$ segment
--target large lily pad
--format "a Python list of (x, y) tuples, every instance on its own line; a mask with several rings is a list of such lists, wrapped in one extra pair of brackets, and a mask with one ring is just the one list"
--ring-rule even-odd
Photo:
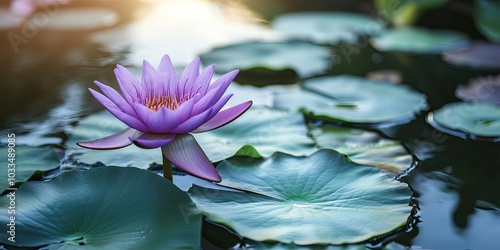
[(9, 168), (8, 153), (9, 148), (6, 144), (0, 147), (1, 151), (0, 160), (2, 163), (0, 166), (0, 175), (4, 177), (0, 179), (0, 190), (2, 191), (12, 185), (8, 179), (8, 169), (15, 169), (15, 177), (13, 182), (25, 181), (32, 176), (35, 171), (40, 170), (48, 170), (56, 167), (60, 164), (59, 159), (53, 150), (49, 147), (40, 147), (18, 146), (12, 147), (14, 155), (14, 164), (16, 165)]
[(297, 12), (278, 16), (272, 23), (273, 29), (280, 31), (293, 38), (325, 44), (337, 44), (341, 42), (356, 43), (360, 35), (365, 36), (375, 35), (381, 32), (384, 28), (381, 22), (368, 15), (352, 13), (334, 12)]
[(74, 159), (82, 163), (85, 163), (90, 165), (95, 163), (100, 162), (106, 165), (123, 166), (133, 166), (145, 169), (153, 162), (161, 162), (162, 158), (160, 150), (151, 149), (150, 150), (139, 148), (134, 145), (119, 149), (111, 150), (94, 150), (82, 148), (76, 145), (77, 142), (93, 140), (111, 135), (127, 128), (127, 126), (106, 111), (102, 111), (82, 119), (77, 126), (68, 131), (69, 139), (66, 144), (69, 150), (68, 154), (74, 154)]
[(307, 136), (308, 130), (302, 115), (298, 113), (292, 113), (284, 111), (265, 109), (251, 109), (245, 114), (228, 125), (212, 131), (198, 134), (194, 136), (211, 161), (216, 162), (230, 157), (235, 155), (248, 156), (256, 158), (267, 157), (278, 151), (298, 156), (308, 155), (317, 150), (314, 140)]
[(286, 70), (293, 70), (301, 77), (307, 77), (318, 74), (324, 73), (330, 66), (330, 52), (328, 48), (310, 43), (298, 41), (292, 41), (288, 42), (250, 42), (217, 48), (201, 56), (201, 59), (204, 64), (217, 64), (215, 69), (217, 73), (224, 73), (238, 68), (242, 71), (246, 71), (259, 69), (264, 70), (264, 69), (275, 72), (282, 72)]
[(319, 147), (324, 148), (330, 148), (348, 156), (356, 163), (376, 166), (386, 171), (392, 176), (410, 168), (413, 163), (413, 158), (400, 142), (384, 138), (375, 132), (358, 129), (349, 128), (330, 125), (324, 125), (320, 127), (315, 127), (310, 130)]
[(490, 41), (495, 42), (500, 42), (500, 28), (498, 24), (498, 17), (500, 14), (500, 1), (482, 0), (476, 0), (475, 3), (475, 10), (474, 8), (475, 19), (474, 19), (477, 27)]
[[(187, 194), (176, 187), (170, 182), (151, 172), (134, 168), (102, 167), (85, 171), (73, 171), (64, 173), (48, 182), (25, 182), (15, 193), (16, 210), (15, 215), (15, 243), (8, 241), (7, 237), (1, 237), (0, 242), (17, 246), (33, 247), (37, 246), (52, 245), (51, 250), (60, 246), (67, 249), (194, 249), (200, 246), (201, 216), (193, 210), (194, 205)], [(11, 221), (8, 213), (0, 213), (1, 231), (8, 232), (7, 224)], [(0, 198), (0, 208), (6, 212), (11, 198), (5, 195)]]
[(435, 111), (429, 113), (428, 118), (429, 123), (438, 129), (451, 134), (463, 137), (469, 137), (473, 139), (485, 139), (489, 138), (495, 141), (500, 141), (500, 106), (488, 103), (450, 103)]
[(443, 60), (451, 64), (455, 65), (468, 67), (472, 68), (489, 69), (500, 69), (500, 60), (497, 59), (500, 58), (500, 44), (494, 44), (477, 41), (472, 43), (469, 47), (463, 50), (446, 52), (442, 54)]
[(466, 48), (469, 42), (468, 39), (465, 35), (458, 32), (446, 30), (429, 30), (424, 28), (410, 27), (406, 27), (404, 28), (400, 28), (389, 30), (382, 34), (378, 37), (371, 39), (371, 44), (377, 49), (381, 51), (389, 51), (428, 54), (438, 54), (447, 51), (458, 50)]
[(303, 109), (305, 113), (320, 119), (339, 121), (353, 123), (374, 123), (397, 122), (409, 121), (415, 117), (415, 114), (427, 108), (426, 97), (404, 85), (397, 85), (389, 83), (369, 80), (364, 78), (346, 75), (330, 77), (332, 76), (314, 78), (304, 81), (303, 90), (276, 93), (275, 100), (275, 106), (279, 108), (290, 109)]
[(481, 77), (470, 80), (467, 85), (458, 87), (455, 93), (457, 97), (465, 101), (480, 102), (487, 102), (495, 104), (500, 106), (500, 75), (495, 77), (491, 76), (485, 77)]
[(376, 167), (354, 164), (343, 155), (333, 150), (321, 150), (308, 157), (298, 157), (277, 153), (266, 159), (255, 159), (239, 157), (232, 158), (219, 164), (218, 170), (224, 180), (219, 184), (247, 191), (244, 193), (209, 189), (193, 186), (190, 193), (197, 206), (211, 221), (229, 226), (242, 236), (259, 241), (277, 241), (302, 245), (315, 244), (336, 244), (360, 242), (381, 234), (389, 232), (405, 224), (412, 208), (408, 205), (412, 194), (407, 184), (401, 183), (387, 176)]

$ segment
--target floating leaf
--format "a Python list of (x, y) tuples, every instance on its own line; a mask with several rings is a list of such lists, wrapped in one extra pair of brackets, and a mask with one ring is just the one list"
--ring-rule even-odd
[(381, 22), (368, 15), (352, 13), (336, 12), (297, 12), (278, 16), (272, 23), (273, 29), (280, 31), (293, 38), (325, 44), (337, 44), (341, 42), (354, 43), (358, 41), (359, 36), (369, 36), (378, 34), (384, 29)]
[[(151, 172), (134, 168), (102, 167), (85, 171), (73, 171), (64, 173), (48, 182), (25, 182), (15, 193), (16, 212), (10, 215), (6, 212), (0, 213), (0, 228), (4, 233), (9, 231), (10, 216), (15, 216), (15, 244), (6, 237), (1, 237), (0, 242), (17, 246), (30, 247), (43, 246), (48, 249), (195, 249), (200, 246), (201, 230), (201, 215), (193, 211), (194, 205), (187, 194), (176, 187), (170, 182)], [(0, 208), (4, 211), (8, 210), (10, 198), (7, 194), (0, 198)]]
[(455, 93), (457, 97), (465, 101), (473, 101), (487, 102), (495, 104), (500, 105), (500, 75), (495, 77), (491, 76), (487, 77), (481, 77), (474, 79), (470, 80), (468, 84), (464, 86), (459, 86)]
[(399, 173), (411, 167), (413, 163), (413, 159), (411, 155), (400, 142), (384, 138), (376, 133), (359, 129), (348, 128), (331, 125), (322, 125), (324, 126), (312, 128), (312, 134), (316, 141), (319, 147), (334, 149), (340, 153), (345, 154), (353, 161), (360, 164), (373, 165), (389, 172), (391, 176)]
[(53, 150), (49, 147), (41, 147), (19, 146), (11, 147), (14, 151), (12, 156), (13, 156), (15, 166), (9, 168), (9, 158), (9, 154), (8, 150), (9, 148), (7, 144), (0, 147), (1, 151), (0, 160), (2, 163), (0, 166), (0, 173), (3, 178), (0, 178), (0, 190), (3, 190), (10, 186), (8, 178), (9, 169), (15, 169), (15, 178), (14, 182), (25, 181), (32, 176), (35, 171), (40, 170), (48, 170), (57, 167), (59, 164), (59, 159)]
[(82, 119), (77, 126), (68, 131), (69, 139), (66, 143), (66, 145), (74, 155), (75, 160), (89, 165), (100, 162), (106, 165), (123, 166), (133, 166), (145, 169), (152, 163), (161, 161), (161, 150), (148, 150), (139, 148), (134, 145), (119, 149), (113, 150), (94, 150), (82, 148), (76, 145), (77, 142), (94, 140), (100, 138), (114, 134), (127, 128), (127, 126), (106, 111), (102, 111)]
[(446, 52), (442, 54), (443, 60), (451, 64), (460, 66), (464, 66), (473, 68), (488, 69), (500, 69), (500, 60), (497, 59), (500, 58), (500, 45), (477, 41), (472, 43), (469, 47), (463, 50)]
[(428, 122), (436, 128), (445, 132), (462, 137), (469, 137), (473, 139), (489, 139), (480, 137), (488, 137), (495, 141), (500, 141), (500, 106), (487, 103), (450, 103), (435, 111), (428, 114)]
[(218, 74), (238, 68), (242, 71), (254, 70), (258, 69), (271, 71), (269, 73), (293, 69), (300, 77), (307, 77), (326, 72), (330, 65), (329, 59), (330, 57), (330, 52), (328, 48), (310, 43), (297, 41), (291, 41), (289, 42), (254, 42), (238, 44), (225, 47), (219, 47), (206, 54), (201, 55), (201, 59), (204, 64), (217, 64), (216, 70)]
[(312, 139), (307, 136), (308, 130), (303, 117), (301, 114), (275, 110), (265, 109), (250, 109), (249, 111), (233, 122), (225, 126), (215, 130), (199, 134), (195, 134), (195, 138), (213, 163), (230, 157), (235, 155), (248, 156), (256, 158), (267, 157), (278, 151), (298, 156), (308, 155), (317, 150), (316, 145)]
[(222, 177), (221, 185), (248, 191), (244, 193), (209, 189), (193, 186), (190, 193), (197, 206), (211, 221), (229, 226), (242, 236), (259, 241), (269, 240), (302, 245), (313, 244), (336, 244), (360, 242), (391, 231), (405, 224), (411, 212), (409, 204), (411, 193), (407, 184), (401, 183), (380, 172), (377, 167), (361, 165), (350, 162), (344, 155), (332, 150), (321, 150), (308, 157), (295, 157), (278, 152), (268, 159), (255, 159), (239, 157), (232, 158), (219, 164), (218, 170)]
[(432, 54), (438, 54), (447, 51), (463, 49), (467, 47), (469, 42), (465, 35), (454, 31), (442, 30), (429, 30), (424, 28), (410, 27), (403, 28), (400, 28), (389, 30), (383, 33), (378, 37), (371, 39), (372, 46), (381, 51), (389, 51), (413, 53)]
[(397, 85), (389, 83), (368, 80), (364, 78), (346, 75), (330, 77), (330, 76), (314, 78), (304, 81), (303, 90), (276, 93), (275, 98), (275, 106), (279, 108), (290, 109), (303, 109), (305, 113), (311, 115), (316, 118), (330, 120), (354, 123), (373, 123), (396, 122), (405, 122), (414, 118), (416, 113), (427, 108), (426, 99), (424, 95), (416, 92), (405, 85)]
[(477, 27), (490, 41), (495, 42), (500, 42), (500, 27), (498, 24), (498, 18), (500, 14), (500, 1), (482, 0), (476, 0), (475, 3), (474, 13), (475, 17), (474, 19)]

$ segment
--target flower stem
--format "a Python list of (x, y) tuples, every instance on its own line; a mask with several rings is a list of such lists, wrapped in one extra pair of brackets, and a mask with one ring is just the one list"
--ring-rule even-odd
[(172, 182), (173, 182), (172, 171), (172, 165), (170, 161), (162, 154), (163, 160), (163, 174), (164, 178)]

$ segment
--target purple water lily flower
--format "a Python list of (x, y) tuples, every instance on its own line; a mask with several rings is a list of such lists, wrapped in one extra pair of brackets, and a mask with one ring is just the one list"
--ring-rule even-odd
[(198, 57), (189, 64), (178, 78), (169, 56), (164, 55), (156, 71), (145, 59), (143, 64), (142, 81), (141, 83), (123, 66), (117, 65), (115, 72), (122, 94), (122, 96), (114, 89), (97, 81), (94, 82), (101, 90), (103, 94), (89, 88), (94, 97), (114, 116), (130, 127), (111, 136), (87, 142), (78, 142), (79, 146), (92, 149), (115, 149), (128, 146), (133, 143), (142, 148), (156, 148), (161, 147), (163, 156), (182, 170), (192, 175), (209, 180), (219, 182), (221, 178), (191, 133), (197, 133), (216, 129), (229, 123), (244, 113), (252, 104), (251, 100), (220, 111), (233, 94), (223, 95), (230, 84), (237, 74), (238, 70), (231, 71), (210, 84), (214, 71), (214, 66), (210, 65), (200, 72), (200, 61)]

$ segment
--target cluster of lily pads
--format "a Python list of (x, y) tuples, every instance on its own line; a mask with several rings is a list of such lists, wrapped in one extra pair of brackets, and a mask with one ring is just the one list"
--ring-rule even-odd
[[(407, 184), (400, 182), (398, 176), (408, 172), (414, 165), (414, 159), (402, 143), (383, 136), (373, 129), (409, 122), (428, 108), (426, 96), (407, 86), (348, 75), (331, 75), (328, 71), (335, 67), (331, 47), (339, 42), (355, 44), (364, 37), (370, 37), (374, 47), (382, 51), (389, 50), (422, 53), (439, 53), (469, 46), (469, 41), (461, 34), (434, 32), (415, 28), (388, 30), (376, 19), (358, 14), (334, 13), (301, 13), (286, 15), (276, 19), (272, 27), (284, 33), (291, 40), (250, 42), (216, 48), (200, 57), (205, 65), (214, 63), (217, 74), (238, 68), (252, 78), (244, 80), (255, 85), (268, 85), (270, 79), (282, 79), (283, 74), (292, 78), (282, 81), (299, 83), (261, 88), (233, 84), (233, 89), (246, 93), (244, 99), (254, 99), (254, 105), (249, 111), (227, 126), (194, 136), (223, 179), (217, 184), (197, 179), (188, 179), (178, 170), (172, 183), (159, 176), (161, 157), (156, 151), (140, 149), (132, 146), (111, 151), (96, 151), (77, 147), (76, 142), (87, 141), (119, 132), (128, 127), (106, 112), (92, 114), (67, 131), (68, 138), (62, 147), (42, 147), (18, 146), (18, 178), (16, 233), (19, 237), (15, 243), (0, 238), (2, 244), (49, 249), (198, 249), (201, 244), (201, 228), (203, 219), (225, 227), (257, 249), (303, 249), (318, 245), (326, 249), (349, 249), (376, 237), (405, 227), (413, 209), (410, 205), (412, 193)], [(449, 118), (455, 113), (463, 114), (465, 103), (432, 113), (434, 121), (445, 127), (460, 129), (482, 136), (498, 136), (498, 107), (493, 104), (474, 104), (474, 128)], [(0, 213), (0, 230), (7, 231), (8, 214)], [(9, 206), (9, 198), (5, 195), (0, 198), (1, 209)], [(405, 248), (395, 243), (385, 246), (389, 249)], [(469, 119), (470, 115), (461, 115), (459, 121)], [(259, 102), (265, 94), (270, 100)], [(6, 189), (9, 185), (2, 183), (0, 188)], [(6, 172), (6, 166), (2, 165), (1, 170)]]

